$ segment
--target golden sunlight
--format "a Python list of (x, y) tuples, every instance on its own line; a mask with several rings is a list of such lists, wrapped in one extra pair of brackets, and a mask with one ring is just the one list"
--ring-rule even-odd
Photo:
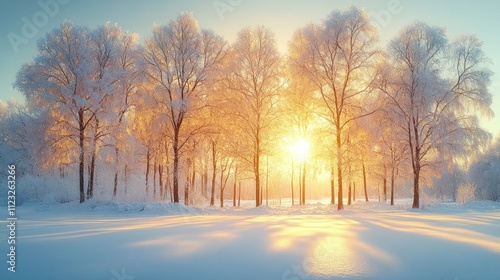
[(304, 160), (308, 154), (308, 153), (310, 149), (310, 145), (308, 141), (304, 139), (301, 139), (298, 141), (290, 147), (292, 152), (294, 156), (295, 157), (300, 160)]

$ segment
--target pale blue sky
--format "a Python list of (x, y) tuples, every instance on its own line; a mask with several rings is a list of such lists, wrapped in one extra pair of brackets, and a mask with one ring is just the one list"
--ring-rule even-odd
[[(108, 21), (119, 24), (122, 28), (139, 34), (141, 38), (148, 37), (154, 22), (164, 24), (183, 11), (192, 11), (202, 27), (212, 29), (232, 43), (239, 30), (246, 26), (262, 24), (272, 29), (276, 35), (280, 50), (286, 51), (288, 41), (295, 30), (308, 23), (322, 21), (333, 9), (344, 9), (353, 4), (363, 8), (372, 15), (372, 20), (380, 26), (382, 41), (388, 41), (403, 27), (417, 20), (446, 28), (450, 38), (465, 33), (475, 33), (484, 43), (484, 50), (493, 63), (492, 68), (495, 74), (491, 90), (494, 96), (493, 109), (497, 115), (493, 120), (484, 122), (485, 127), (497, 136), (500, 131), (500, 34), (498, 30), (500, 24), (500, 2), (493, 0), (468, 1), (436, 0), (269, 0), (186, 0), (182, 1), (166, 0), (91, 0), (87, 1), (71, 0), (0, 0), (0, 58), (0, 100), (5, 101), (11, 98), (22, 100), (23, 96), (11, 88), (17, 72), (21, 65), (32, 60), (36, 54), (36, 41), (65, 20), (69, 20), (75, 24), (94, 27)], [(57, 8), (46, 12), (40, 3), (57, 3)], [(26, 29), (26, 20), (37, 29), (33, 32)], [(13, 44), (8, 34), (22, 39)], [(220, 10), (225, 6), (228, 10)]]

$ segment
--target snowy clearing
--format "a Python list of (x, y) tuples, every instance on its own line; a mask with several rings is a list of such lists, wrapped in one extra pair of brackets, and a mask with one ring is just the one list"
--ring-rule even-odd
[[(396, 208), (376, 203), (358, 203), (340, 212), (327, 205), (315, 204), (299, 207), (266, 207), (237, 209), (199, 208), (185, 207), (181, 205), (96, 203), (88, 202), (82, 205), (70, 204), (55, 206), (28, 204), (18, 208), (16, 272), (10, 273), (4, 260), (0, 279), (136, 279), (249, 279), (457, 279), (500, 279), (500, 203), (441, 204), (422, 210), (409, 210), (402, 206)], [(0, 234), (1, 238), (0, 247), (6, 260), (8, 231), (4, 221)]]

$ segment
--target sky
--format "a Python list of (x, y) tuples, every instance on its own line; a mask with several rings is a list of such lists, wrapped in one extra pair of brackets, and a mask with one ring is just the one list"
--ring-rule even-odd
[(490, 89), (493, 95), (492, 108), (496, 115), (493, 119), (483, 121), (483, 126), (496, 136), (500, 136), (500, 34), (498, 30), (500, 23), (500, 2), (493, 0), (466, 1), (462, 0), (333, 0), (188, 0), (181, 1), (167, 0), (90, 0), (86, 1), (72, 0), (0, 0), (0, 100), (5, 102), (12, 98), (23, 101), (23, 96), (12, 87), (18, 71), (24, 63), (31, 62), (37, 54), (36, 44), (39, 39), (66, 20), (78, 25), (93, 27), (109, 22), (119, 24), (123, 29), (140, 35), (141, 40), (150, 36), (153, 24), (166, 24), (180, 13), (187, 11), (193, 13), (202, 28), (211, 29), (232, 43), (241, 29), (248, 26), (265, 25), (275, 33), (279, 50), (286, 53), (288, 42), (295, 30), (309, 23), (318, 23), (328, 16), (333, 10), (344, 10), (352, 5), (364, 8), (371, 16), (373, 23), (379, 25), (382, 45), (388, 42), (404, 27), (418, 20), (428, 24), (445, 28), (450, 40), (462, 34), (476, 34), (480, 40), (484, 42), (484, 51), (491, 60), (491, 69), (494, 73), (493, 82)]

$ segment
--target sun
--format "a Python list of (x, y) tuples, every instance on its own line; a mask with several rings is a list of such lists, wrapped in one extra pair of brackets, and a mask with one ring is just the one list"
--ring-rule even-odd
[(302, 160), (306, 157), (309, 151), (310, 147), (310, 145), (308, 141), (304, 139), (301, 139), (291, 146), (291, 150), (294, 155), (297, 159)]

